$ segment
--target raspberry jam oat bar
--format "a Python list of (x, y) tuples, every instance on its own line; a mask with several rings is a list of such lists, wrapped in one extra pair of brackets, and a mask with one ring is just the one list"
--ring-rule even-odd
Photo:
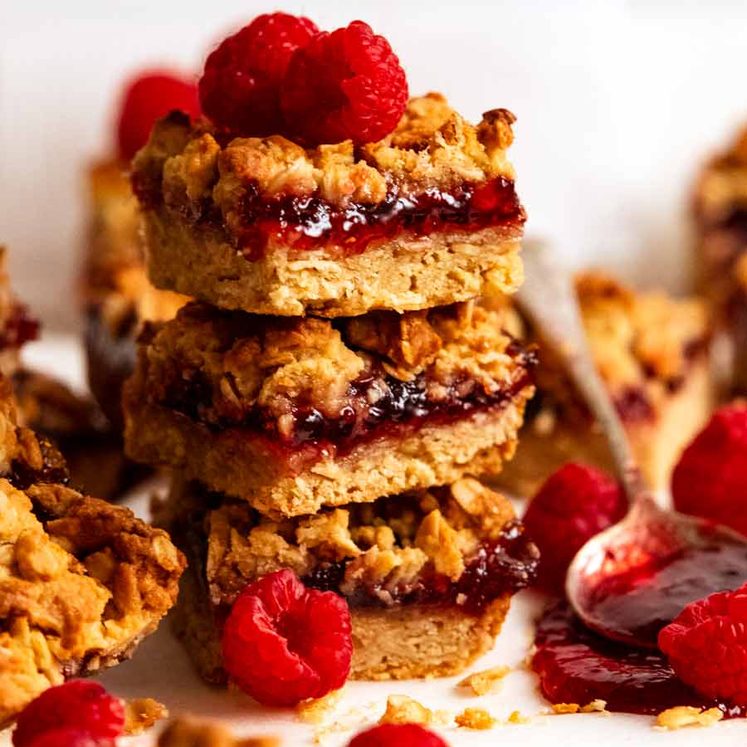
[(157, 122), (149, 142), (134, 160), (133, 185), (144, 211), (149, 276), (156, 286), (193, 296), (220, 307), (274, 315), (354, 316), (375, 309), (414, 310), (465, 300), (479, 295), (487, 284), (503, 292), (514, 292), (523, 275), (518, 252), (525, 216), (514, 189), (514, 172), (505, 154), (512, 141), (513, 115), (501, 108), (486, 113), (477, 127), (467, 122), (438, 94), (411, 99), (396, 129), (381, 141), (355, 145), (351, 140), (307, 149), (281, 136), (231, 138), (202, 121), (194, 122), (177, 113)]
[(128, 510), (81, 494), (59, 483), (67, 478), (63, 460), (53, 448), (26, 429), (17, 426), (9, 382), (1, 378), (0, 415), (0, 649), (0, 725), (8, 723), (30, 701), (49, 686), (61, 683), (64, 679), (113, 665), (128, 657), (140, 640), (154, 630), (176, 599), (178, 582), (185, 561), (164, 531), (147, 526)]
[(202, 675), (210, 681), (224, 682), (219, 631), (229, 610), (246, 585), (281, 568), (289, 568), (309, 587), (337, 592), (347, 600), (352, 618), (354, 648), (351, 676), (366, 680), (450, 675), (459, 672), (492, 645), (506, 615), (512, 594), (533, 581), (539, 556), (535, 546), (528, 540), (508, 501), (469, 477), (448, 486), (325, 510), (315, 515), (275, 521), (254, 511), (249, 505), (176, 478), (168, 503), (161, 510), (161, 518), (188, 555), (191, 566), (183, 586), (175, 624)]
[[(672, 468), (681, 451), (708, 419), (715, 397), (714, 386), (710, 372), (710, 323), (704, 305), (696, 299), (677, 300), (660, 293), (636, 294), (612, 278), (596, 273), (586, 273), (576, 280), (583, 322), (596, 365), (614, 400), (645, 478), (653, 488), (667, 485)], [(522, 495), (532, 495), (544, 480), (566, 461), (581, 461), (615, 473), (605, 442), (560, 366), (554, 364), (551, 349), (541, 349), (539, 366), (536, 375), (538, 392), (521, 433), (521, 444), (514, 459), (500, 476), (502, 486)]]
[(288, 515), (311, 513), (322, 506), (374, 500), (380, 496), (452, 481), (467, 473), (496, 472), (513, 452), (526, 401), (531, 394), (533, 355), (502, 330), (501, 315), (469, 303), (401, 315), (387, 311), (350, 319), (276, 318), (221, 311), (196, 302), (183, 308), (172, 322), (151, 326), (143, 336), (135, 374), (125, 387), (126, 443), (129, 456), (144, 463), (169, 465), (215, 490), (246, 499), (259, 511)]

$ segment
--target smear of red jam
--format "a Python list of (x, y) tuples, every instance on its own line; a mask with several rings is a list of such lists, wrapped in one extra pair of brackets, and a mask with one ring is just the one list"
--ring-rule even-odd
[(542, 694), (552, 703), (576, 703), (584, 705), (596, 699), (605, 700), (607, 710), (639, 714), (655, 714), (672, 707), (686, 705), (702, 708), (718, 707), (729, 718), (745, 716), (744, 708), (705, 698), (678, 679), (663, 655), (657, 652), (637, 649), (612, 642), (593, 633), (577, 619), (566, 603), (560, 603), (545, 612), (538, 624), (535, 639), (536, 651), (530, 664), (539, 677)]
[[(505, 526), (497, 539), (484, 541), (469, 561), (461, 577), (455, 582), (432, 569), (422, 572), (414, 582), (383, 586), (359, 584), (353, 594), (343, 594), (351, 607), (360, 607), (404, 605), (445, 605), (456, 606), (471, 614), (480, 614), (492, 602), (506, 594), (512, 594), (529, 586), (536, 577), (540, 552), (525, 533), (522, 522), (512, 521)], [(302, 580), (310, 587), (339, 593), (344, 578), (347, 561), (321, 563)]]
[(499, 177), (482, 184), (463, 184), (451, 191), (432, 189), (413, 195), (402, 195), (391, 189), (384, 201), (374, 204), (351, 203), (346, 206), (338, 206), (318, 197), (283, 196), (276, 198), (266, 198), (256, 186), (248, 188), (241, 207), (242, 225), (238, 235), (238, 245), (245, 257), (251, 260), (260, 259), (273, 241), (300, 250), (314, 249), (324, 245), (337, 246), (344, 255), (361, 253), (374, 243), (390, 239), (404, 231), (417, 235), (427, 235), (435, 231), (456, 230), (471, 232), (490, 227), (503, 226), (521, 226), (525, 221), (525, 213), (516, 194), (513, 181)]

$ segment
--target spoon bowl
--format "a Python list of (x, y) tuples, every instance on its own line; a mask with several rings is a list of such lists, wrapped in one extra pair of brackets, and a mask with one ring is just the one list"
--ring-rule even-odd
[(659, 630), (674, 619), (686, 605), (717, 591), (737, 588), (747, 580), (747, 538), (728, 528), (700, 518), (661, 509), (645, 487), (619, 415), (596, 369), (587, 345), (570, 276), (557, 263), (543, 244), (533, 243), (525, 248), (526, 281), (519, 294), (519, 303), (546, 343), (552, 346), (606, 437), (617, 473), (629, 502), (629, 510), (624, 519), (591, 539), (580, 549), (569, 567), (566, 579), (567, 598), (579, 618), (590, 628), (609, 639), (644, 648), (655, 648)]

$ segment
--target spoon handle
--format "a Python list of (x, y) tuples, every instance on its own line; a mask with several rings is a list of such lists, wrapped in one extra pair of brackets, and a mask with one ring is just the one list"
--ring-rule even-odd
[(541, 338), (552, 347), (601, 427), (606, 438), (618, 474), (630, 502), (640, 495), (642, 486), (641, 475), (619, 415), (594, 365), (579, 312), (578, 303), (571, 275), (557, 260), (550, 248), (542, 241), (525, 241), (523, 256), (526, 278), (518, 294), (519, 305), (538, 331)]

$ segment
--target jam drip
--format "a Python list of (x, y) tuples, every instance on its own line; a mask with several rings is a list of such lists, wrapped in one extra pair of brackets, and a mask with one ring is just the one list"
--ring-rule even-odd
[[(514, 520), (505, 526), (497, 539), (484, 541), (470, 560), (460, 578), (455, 582), (431, 569), (422, 573), (414, 583), (390, 586), (375, 585), (357, 588), (353, 594), (343, 594), (351, 607), (388, 607), (401, 604), (449, 605), (456, 606), (472, 614), (480, 614), (493, 601), (507, 594), (512, 594), (530, 585), (536, 577), (540, 551), (526, 535), (522, 523)], [(321, 563), (303, 580), (311, 588), (339, 592), (345, 574), (346, 560), (334, 563)]]
[(527, 369), (535, 364), (535, 355), (531, 350), (517, 353), (519, 372), (514, 383), (489, 393), (478, 381), (466, 379), (455, 381), (449, 385), (433, 387), (426, 372), (409, 381), (401, 381), (377, 368), (377, 373), (369, 373), (351, 383), (346, 404), (336, 417), (328, 417), (315, 407), (298, 402), (292, 405), (290, 420), (285, 417), (282, 431), (278, 427), (278, 418), (264, 408), (255, 405), (241, 420), (218, 417), (211, 408), (211, 386), (197, 374), (170, 388), (162, 404), (217, 430), (233, 427), (248, 428), (286, 447), (296, 448), (305, 444), (326, 444), (341, 448), (350, 447), (393, 426), (418, 423), (427, 418), (439, 418), (446, 421), (507, 403), (531, 382), (531, 377)]
[(545, 612), (538, 624), (535, 640), (536, 652), (532, 660), (532, 668), (539, 676), (542, 693), (552, 703), (577, 703), (583, 705), (597, 699), (605, 700), (607, 710), (640, 714), (655, 714), (672, 707), (687, 705), (702, 708), (718, 707), (730, 718), (746, 715), (745, 709), (705, 698), (679, 680), (663, 655), (657, 652), (642, 650), (615, 643), (594, 634), (579, 621), (566, 603), (560, 603)]
[(383, 202), (370, 205), (355, 202), (343, 207), (332, 204), (318, 197), (285, 196), (277, 198), (266, 198), (255, 185), (247, 190), (241, 207), (242, 225), (238, 233), (238, 245), (249, 260), (260, 258), (272, 240), (299, 250), (309, 250), (328, 244), (336, 245), (345, 255), (364, 252), (372, 242), (387, 240), (404, 231), (420, 236), (440, 230), (456, 230), (473, 231), (488, 227), (524, 225), (525, 214), (514, 189), (514, 183), (502, 176), (478, 185), (465, 183), (451, 191), (432, 189), (413, 195), (401, 195), (393, 188)]

